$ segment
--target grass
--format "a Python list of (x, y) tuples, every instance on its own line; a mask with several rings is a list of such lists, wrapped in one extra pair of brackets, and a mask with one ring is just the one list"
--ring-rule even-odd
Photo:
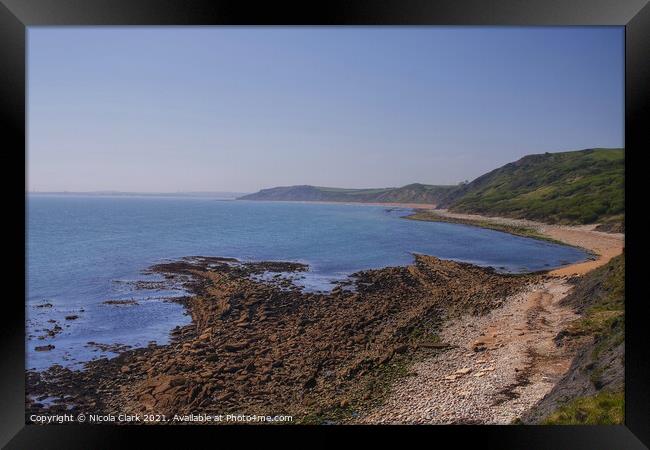
[(437, 204), (456, 189), (456, 186), (438, 186), (415, 183), (406, 186), (391, 188), (351, 189), (313, 186), (307, 185), (278, 187), (267, 189), (241, 197), (241, 199), (258, 200), (311, 201), (391, 203), (416, 203)]
[(593, 396), (583, 397), (575, 399), (561, 407), (547, 418), (543, 423), (547, 425), (615, 425), (622, 424), (624, 420), (624, 396), (623, 392), (616, 392), (602, 391)]
[(597, 393), (592, 396), (576, 398), (561, 406), (545, 420), (544, 424), (619, 424), (623, 422), (624, 400), (622, 391), (601, 390), (605, 383), (604, 374), (610, 367), (605, 352), (617, 352), (625, 337), (625, 318), (624, 314), (625, 292), (625, 268), (624, 255), (620, 255), (611, 260), (608, 264), (589, 273), (567, 298), (572, 297), (572, 301), (578, 301), (577, 306), (583, 308), (583, 315), (568, 326), (567, 330), (571, 336), (593, 336), (593, 345), (590, 356), (590, 362), (584, 369)]
[(625, 275), (624, 255), (619, 255), (611, 260), (608, 264), (594, 271), (592, 276), (602, 278), (603, 293), (593, 297), (593, 302), (585, 311), (582, 317), (569, 325), (568, 330), (572, 335), (592, 335), (601, 340), (607, 338), (622, 341), (624, 334)]
[(593, 336), (595, 344), (591, 354), (591, 358), (594, 368), (589, 378), (595, 387), (601, 386), (601, 377), (605, 368), (596, 364), (603, 353), (618, 346), (625, 341), (625, 318), (624, 313), (625, 289), (624, 258), (621, 254), (605, 266), (594, 271), (593, 277), (601, 277), (603, 292), (599, 295), (593, 295), (593, 304), (586, 309), (582, 317), (573, 322), (567, 327), (567, 331), (573, 336)]
[(485, 174), (469, 183), (464, 182), (457, 185), (430, 185), (415, 183), (400, 187), (387, 188), (349, 189), (313, 186), (308, 185), (275, 187), (241, 197), (250, 200), (316, 201), (390, 203), (426, 203), (456, 211), (531, 219), (549, 223), (574, 224), (605, 223), (602, 229), (606, 231), (619, 231), (623, 228), (624, 200), (624, 149), (589, 149), (587, 150), (530, 155)]
[(624, 149), (590, 149), (587, 150), (526, 156), (518, 161), (504, 166), (480, 177), (459, 189), (453, 201), (447, 205), (450, 210), (537, 220), (549, 223), (574, 224), (584, 224), (601, 222), (616, 217), (622, 218), (624, 211)]

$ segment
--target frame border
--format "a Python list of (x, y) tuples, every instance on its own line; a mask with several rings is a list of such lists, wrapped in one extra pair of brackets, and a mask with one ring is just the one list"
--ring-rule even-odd
[[(572, 26), (607, 25), (624, 26), (626, 47), (625, 66), (626, 240), (634, 244), (625, 250), (626, 270), (625, 426), (535, 426), (305, 427), (246, 427), (245, 436), (265, 433), (287, 436), (283, 430), (316, 432), (324, 439), (346, 435), (352, 430), (367, 430), (372, 434), (401, 431), (437, 438), (449, 438), (464, 444), (469, 439), (482, 445), (493, 443), (502, 448), (544, 448), (555, 447), (580, 449), (611, 448), (643, 448), (650, 443), (650, 336), (645, 321), (649, 316), (642, 289), (642, 231), (638, 223), (642, 217), (629, 207), (634, 193), (641, 193), (641, 153), (648, 144), (647, 129), (650, 94), (650, 7), (647, 0), (575, 0), (569, 3), (561, 0), (426, 0), (354, 1), (336, 0), (311, 4), (300, 4), (221, 0), (215, 1), (139, 0), (0, 0), (0, 63), (1, 123), (15, 166), (23, 168), (5, 171), (17, 177), (5, 190), (14, 212), (21, 211), (23, 231), (19, 231), (21, 220), (11, 221), (11, 234), (19, 237), (12, 261), (22, 261), (23, 278), (22, 301), (6, 295), (8, 318), (0, 329), (2, 419), (0, 423), (0, 446), (9, 442), (8, 448), (83, 448), (112, 447), (136, 436), (187, 443), (188, 433), (242, 434), (240, 426), (215, 429), (207, 427), (134, 427), (103, 425), (61, 425), (50, 428), (24, 424), (24, 383), (25, 319), (24, 298), (26, 282), (25, 231), (26, 197), (15, 187), (21, 182), (26, 187), (26, 94), (26, 26), (161, 25), (395, 25)], [(19, 279), (19, 269), (15, 263), (9, 273)]]

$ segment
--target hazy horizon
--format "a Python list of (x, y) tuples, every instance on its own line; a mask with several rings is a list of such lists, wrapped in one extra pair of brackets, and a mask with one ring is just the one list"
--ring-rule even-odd
[[(38, 191), (28, 190), (27, 193), (32, 194), (84, 194), (107, 195), (138, 195), (142, 194), (149, 195), (183, 195), (187, 196), (196, 195), (196, 196), (207, 195), (225, 194), (232, 195), (244, 195), (253, 193), (264, 189), (280, 187), (300, 186), (298, 185), (292, 185), (278, 184), (278, 185), (263, 187), (254, 191), (250, 191), (246, 192), (229, 190), (219, 190), (187, 191), (182, 190), (176, 191), (130, 191), (111, 189), (103, 190), (81, 191), (72, 191), (68, 190), (56, 191)], [(398, 188), (406, 185), (394, 186), (370, 186), (351, 188), (344, 186), (328, 186), (310, 185), (317, 187), (323, 187), (347, 189), (366, 189), (389, 188)], [(448, 184), (449, 187), (467, 181), (473, 181), (473, 179), (468, 180), (464, 180), (458, 183)], [(429, 184), (416, 181), (408, 184)], [(605, 150), (616, 150), (620, 148), (605, 148)], [(561, 153), (559, 152), (547, 152), (550, 153)]]
[(95, 192), (148, 193), (248, 193), (275, 186), (308, 185), (354, 188), (397, 187), (413, 183), (449, 185), (473, 178), (529, 154), (624, 146), (624, 36), (622, 27), (356, 27), (352, 28), (210, 27), (29, 27), (28, 32), (28, 115), (27, 188), (29, 193)]

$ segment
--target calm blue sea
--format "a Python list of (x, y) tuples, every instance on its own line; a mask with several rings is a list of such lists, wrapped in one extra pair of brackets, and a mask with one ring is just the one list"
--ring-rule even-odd
[[(28, 195), (28, 272), (27, 327), (30, 337), (27, 344), (27, 367), (41, 369), (56, 363), (71, 366), (108, 353), (91, 346), (87, 342), (141, 346), (153, 341), (166, 343), (172, 327), (190, 323), (181, 306), (163, 299), (181, 292), (152, 289), (143, 291), (133, 289), (132, 280), (157, 280), (141, 272), (156, 262), (192, 255), (228, 256), (246, 260), (298, 261), (308, 263), (311, 268), (302, 282), (309, 290), (327, 290), (334, 279), (340, 279), (357, 270), (409, 264), (414, 252), (494, 267), (501, 271), (522, 272), (546, 269), (585, 259), (587, 255), (578, 249), (463, 225), (403, 220), (409, 210), (381, 206), (233, 201), (223, 201), (206, 198), (121, 197)], [(102, 303), (110, 300), (136, 299), (139, 305), (113, 306)], [(37, 339), (57, 324), (63, 329), (53, 338)], [(35, 352), (34, 347), (50, 344), (56, 347), (48, 352)], [(71, 315), (80, 316), (75, 320), (64, 320)], [(53, 307), (37, 307), (48, 302)]]

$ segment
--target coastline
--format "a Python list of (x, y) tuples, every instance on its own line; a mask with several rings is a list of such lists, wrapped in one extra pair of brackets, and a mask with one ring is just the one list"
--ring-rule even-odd
[[(476, 266), (419, 255), (410, 266), (362, 271), (327, 294), (305, 294), (283, 278), (261, 281), (250, 278), (261, 271), (298, 272), (306, 269), (302, 264), (275, 262), (241, 263), (231, 258), (193, 258), (155, 266), (151, 269), (170, 278), (189, 277), (186, 285), (192, 296), (181, 301), (193, 318), (191, 325), (173, 330), (171, 344), (125, 351), (115, 358), (91, 361), (81, 373), (55, 366), (44, 373), (28, 372), (27, 412), (80, 411), (84, 410), (142, 412), (189, 413), (198, 411), (222, 413), (243, 408), (266, 414), (292, 414), (299, 423), (385, 422), (392, 423), (474, 423), (465, 412), (468, 403), (450, 401), (449, 410), (434, 417), (421, 401), (440, 402), (439, 392), (457, 393), (459, 398), (474, 398), (475, 389), (495, 373), (502, 374), (475, 406), (490, 409), (491, 414), (480, 414), (480, 423), (508, 423), (544, 396), (567, 369), (573, 354), (559, 351), (555, 356), (556, 370), (549, 379), (548, 367), (530, 358), (531, 341), (541, 345), (540, 351), (554, 352), (550, 344), (559, 330), (577, 316), (560, 303), (570, 288), (569, 277), (583, 274), (608, 262), (624, 244), (623, 238), (586, 227), (564, 227), (510, 219), (463, 215), (463, 220), (498, 221), (532, 228), (570, 245), (578, 244), (599, 254), (597, 260), (574, 264), (544, 273), (517, 275), (498, 274)], [(487, 403), (517, 390), (516, 409), (503, 400), (491, 409)], [(527, 324), (531, 313), (535, 315), (550, 328)], [(52, 397), (61, 399), (51, 405), (39, 402)], [(472, 380), (468, 388), (456, 389), (465, 380)], [(483, 350), (476, 351), (476, 341), (482, 340)], [(495, 328), (510, 330), (505, 337)]]
[(530, 220), (488, 216), (473, 214), (454, 213), (443, 209), (432, 211), (417, 211), (410, 216), (404, 217), (411, 220), (443, 221), (487, 228), (525, 237), (547, 240), (551, 242), (567, 245), (583, 249), (595, 257), (587, 261), (575, 263), (549, 271), (548, 274), (552, 276), (565, 277), (584, 275), (590, 271), (606, 264), (614, 257), (622, 253), (624, 248), (624, 233), (610, 233), (596, 230), (599, 224), (573, 226), (567, 225), (554, 225)]
[(399, 208), (412, 209), (413, 213), (403, 218), (410, 220), (439, 221), (462, 224), (495, 230), (518, 236), (542, 240), (583, 249), (594, 258), (587, 261), (572, 264), (549, 271), (550, 276), (575, 276), (582, 275), (609, 262), (612, 258), (622, 253), (624, 246), (624, 233), (613, 233), (596, 230), (600, 224), (582, 225), (556, 225), (530, 220), (472, 214), (456, 213), (443, 209), (438, 209), (436, 204), (410, 203), (347, 202), (327, 201), (284, 201), (288, 203), (323, 204), (358, 206), (383, 206), (391, 208)]
[(361, 202), (339, 201), (329, 201), (307, 200), (275, 200), (271, 201), (267, 200), (255, 200), (235, 199), (235, 201), (252, 202), (262, 202), (287, 203), (310, 204), (328, 204), (335, 205), (358, 206), (383, 206), (396, 208), (415, 209), (436, 209), (436, 204), (420, 203), (380, 202)]
[(414, 209), (412, 214), (402, 217), (405, 219), (419, 221), (439, 222), (457, 224), (478, 227), (498, 231), (517, 236), (546, 241), (558, 244), (567, 245), (563, 242), (552, 238), (541, 233), (535, 228), (514, 223), (491, 221), (490, 218), (484, 216), (470, 217), (467, 214), (462, 216), (458, 215), (445, 214), (446, 210), (439, 210), (419, 209)]
[(469, 225), (491, 227), (495, 224), (504, 231), (515, 228), (524, 228), (566, 244), (585, 248), (597, 257), (593, 260), (573, 264), (547, 272), (542, 283), (530, 283), (524, 291), (509, 298), (500, 306), (479, 318), (468, 314), (446, 322), (440, 329), (441, 338), (455, 345), (455, 349), (417, 361), (410, 367), (414, 376), (401, 378), (393, 385), (390, 397), (360, 418), (359, 423), (406, 424), (508, 424), (532, 418), (543, 419), (550, 404), (557, 401), (556, 386), (571, 384), (566, 378), (575, 373), (585, 352), (590, 354), (595, 344), (584, 343), (586, 336), (578, 337), (579, 343), (559, 345), (557, 339), (565, 334), (584, 318), (585, 312), (577, 310), (565, 300), (573, 290), (573, 281), (605, 265), (624, 251), (624, 235), (596, 231), (596, 226), (559, 226), (530, 221), (453, 213), (437, 210), (435, 219), (459, 220)]
[[(220, 258), (195, 258), (154, 266), (152, 270), (173, 277), (190, 276), (187, 287), (193, 295), (184, 301), (193, 324), (174, 330), (172, 344), (125, 351), (115, 358), (91, 361), (81, 373), (56, 366), (44, 372), (27, 372), (27, 412), (81, 411), (180, 414), (195, 412), (224, 413), (239, 411), (265, 415), (290, 414), (300, 423), (342, 422), (352, 420), (357, 412), (369, 409), (387, 395), (394, 381), (402, 376), (415, 357), (447, 350), (449, 345), (439, 341), (436, 332), (443, 321), (467, 313), (480, 316), (499, 305), (540, 275), (500, 275), (489, 269), (419, 255), (412, 265), (364, 271), (355, 274), (353, 287), (343, 282), (329, 294), (304, 293), (280, 279), (261, 281), (250, 277), (264, 270), (291, 272), (304, 270), (304, 266), (293, 263), (242, 263)], [(52, 397), (60, 399), (49, 407), (40, 401)]]

